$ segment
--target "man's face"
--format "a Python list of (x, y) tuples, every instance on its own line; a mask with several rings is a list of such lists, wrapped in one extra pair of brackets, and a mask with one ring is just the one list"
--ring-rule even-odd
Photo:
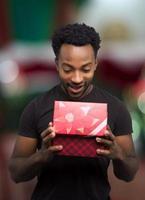
[(92, 46), (90, 44), (82, 46), (76, 46), (67, 44), (63, 44), (61, 47), (59, 54), (58, 59), (56, 62), (59, 75), (63, 86), (69, 95), (73, 98), (77, 98), (81, 97), (90, 84), (93, 78), (94, 74), (97, 64)]

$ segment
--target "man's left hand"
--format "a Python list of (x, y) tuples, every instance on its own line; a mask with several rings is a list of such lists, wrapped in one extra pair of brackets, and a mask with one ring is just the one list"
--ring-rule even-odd
[(109, 128), (105, 131), (105, 137), (96, 137), (96, 140), (98, 144), (103, 144), (101, 145), (105, 147), (103, 148), (97, 148), (96, 153), (97, 151), (97, 155), (104, 156), (105, 156), (111, 159), (122, 159), (123, 155), (123, 151), (119, 145), (120, 144), (117, 144), (115, 137)]

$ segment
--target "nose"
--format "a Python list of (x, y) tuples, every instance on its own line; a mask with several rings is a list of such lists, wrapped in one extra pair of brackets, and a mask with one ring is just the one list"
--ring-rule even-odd
[(81, 73), (77, 71), (73, 73), (71, 81), (74, 83), (78, 84), (82, 82), (83, 81), (83, 77)]

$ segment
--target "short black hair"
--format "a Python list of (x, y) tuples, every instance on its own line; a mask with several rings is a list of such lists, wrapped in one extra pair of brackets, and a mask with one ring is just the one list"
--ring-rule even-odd
[(100, 47), (100, 42), (101, 42), (100, 38), (99, 33), (96, 32), (94, 28), (87, 25), (83, 23), (82, 24), (76, 23), (72, 24), (69, 24), (63, 27), (62, 27), (55, 31), (52, 37), (52, 47), (56, 57), (57, 59), (59, 54), (60, 49), (63, 44), (69, 44), (77, 46), (82, 46), (88, 44), (90, 44), (93, 48), (95, 56), (96, 58), (98, 50)]

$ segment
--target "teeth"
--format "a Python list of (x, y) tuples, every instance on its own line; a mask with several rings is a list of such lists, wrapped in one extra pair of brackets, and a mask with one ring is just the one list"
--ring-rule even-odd
[(71, 87), (74, 89), (80, 89), (82, 87)]
[(82, 89), (82, 87), (78, 88), (70, 87), (70, 89), (71, 91), (77, 93), (75, 92), (80, 92)]
[(69, 85), (67, 86), (75, 89), (78, 89), (83, 87), (83, 85)]
[(73, 86), (70, 86), (71, 88), (78, 89), (82, 87), (82, 86), (77, 87)]

